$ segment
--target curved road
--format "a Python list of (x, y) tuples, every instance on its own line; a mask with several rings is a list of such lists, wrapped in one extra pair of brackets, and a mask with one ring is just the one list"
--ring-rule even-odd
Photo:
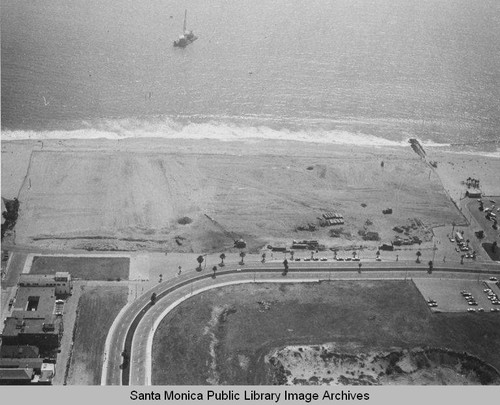
[[(122, 309), (112, 326), (107, 337), (103, 364), (101, 385), (151, 385), (151, 353), (154, 330), (168, 311), (194, 294), (223, 285), (250, 282), (313, 282), (321, 280), (360, 279), (403, 279), (410, 276), (414, 278), (437, 277), (476, 279), (479, 272), (483, 277), (500, 273), (500, 267), (496, 265), (484, 270), (470, 268), (440, 267), (434, 270), (433, 275), (428, 275), (426, 265), (417, 266), (413, 263), (384, 263), (378, 262), (367, 264), (363, 262), (362, 273), (358, 273), (358, 262), (342, 263), (342, 267), (332, 266), (333, 263), (309, 262), (307, 263), (292, 263), (293, 267), (286, 276), (282, 275), (283, 267), (275, 264), (247, 266), (243, 269), (230, 268), (217, 271), (217, 277), (213, 278), (211, 272), (187, 274), (159, 284)], [(129, 366), (122, 369), (123, 358), (122, 353), (125, 347), (130, 355)], [(151, 307), (150, 297), (154, 291), (157, 295), (157, 303)]]

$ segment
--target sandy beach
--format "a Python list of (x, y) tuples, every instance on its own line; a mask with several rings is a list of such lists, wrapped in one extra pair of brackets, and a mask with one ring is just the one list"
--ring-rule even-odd
[[(129, 139), (121, 140), (96, 139), (92, 140), (36, 140), (2, 142), (2, 197), (20, 199), (20, 214), (15, 230), (16, 245), (53, 249), (137, 250), (184, 252), (214, 252), (232, 249), (234, 239), (240, 238), (247, 240), (249, 252), (255, 252), (269, 244), (290, 244), (292, 240), (315, 239), (327, 245), (376, 245), (394, 238), (393, 227), (417, 223), (412, 232), (426, 243), (432, 239), (432, 227), (465, 221), (449, 197), (457, 201), (465, 192), (464, 180), (468, 177), (480, 178), (484, 195), (500, 195), (500, 158), (431, 151), (427, 160), (437, 162), (437, 169), (431, 166), (408, 147), (368, 147), (254, 139), (234, 141), (179, 139)], [(318, 227), (322, 214), (334, 211), (344, 215), (345, 225), (333, 227)], [(361, 232), (379, 233), (380, 241), (363, 241)], [(337, 238), (330, 237), (331, 228), (339, 229)], [(392, 215), (381, 214), (385, 208), (393, 208)], [(317, 230), (309, 231), (309, 224), (315, 225)]]

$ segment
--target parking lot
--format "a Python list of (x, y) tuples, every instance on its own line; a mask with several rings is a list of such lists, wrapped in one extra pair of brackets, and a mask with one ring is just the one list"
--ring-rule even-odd
[[(488, 293), (483, 290), (489, 289), (500, 298), (500, 288), (493, 282), (487, 279), (473, 280), (469, 280), (461, 279), (457, 280), (427, 279), (414, 279), (415, 284), (423, 296), (425, 300), (434, 300), (438, 305), (430, 308), (433, 312), (466, 312), (470, 308), (474, 309), (477, 313), (482, 308), (486, 314), (492, 312), (491, 309), (498, 310), (497, 314), (500, 316), (500, 305), (494, 305), (488, 297)], [(470, 305), (467, 301), (466, 296), (462, 295), (462, 291), (470, 293), (477, 305)]]

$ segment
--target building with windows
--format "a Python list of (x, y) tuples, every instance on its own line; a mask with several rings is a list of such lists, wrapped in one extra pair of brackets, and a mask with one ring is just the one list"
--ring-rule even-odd
[(72, 288), (72, 284), (71, 275), (67, 272), (56, 272), (56, 275), (47, 275), (43, 274), (39, 275), (35, 274), (21, 274), (18, 285), (21, 287), (55, 287), (55, 294), (58, 296), (67, 296), (71, 294)]

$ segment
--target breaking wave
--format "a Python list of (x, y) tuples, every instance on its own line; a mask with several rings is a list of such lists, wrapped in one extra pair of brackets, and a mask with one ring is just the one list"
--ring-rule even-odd
[[(265, 125), (252, 126), (248, 125), (214, 121), (197, 123), (193, 122), (184, 123), (170, 119), (142, 120), (130, 119), (105, 120), (95, 123), (84, 123), (83, 128), (68, 130), (44, 130), (40, 131), (26, 130), (2, 130), (2, 137), (4, 141), (32, 139), (30, 140), (59, 139), (65, 140), (74, 139), (92, 139), (103, 138), (110, 139), (143, 138), (190, 139), (211, 139), (223, 141), (233, 141), (247, 139), (287, 140), (305, 142), (356, 145), (366, 145), (378, 147), (396, 147), (408, 145), (407, 138), (403, 134), (396, 139), (389, 139), (379, 136), (365, 133), (361, 131), (357, 132), (341, 129), (325, 129), (316, 127), (309, 130), (299, 128), (295, 129), (275, 128)], [(446, 146), (446, 144), (437, 144), (426, 142), (425, 145), (432, 146)]]
[[(408, 147), (408, 138), (418, 138), (425, 149), (436, 148), (460, 153), (477, 154), (500, 158), (500, 141), (471, 140), (465, 143), (438, 142), (428, 136), (421, 136), (404, 129), (405, 123), (399, 121), (394, 123), (371, 120), (348, 119), (334, 120), (285, 120), (281, 122), (265, 117), (241, 117), (237, 120), (222, 116), (184, 117), (180, 116), (175, 119), (167, 117), (160, 117), (145, 119), (134, 118), (112, 119), (104, 119), (97, 121), (85, 121), (70, 129), (42, 130), (16, 130), (6, 129), (2, 130), (2, 141), (25, 140), (43, 140), (50, 139), (65, 140), (76, 139), (80, 140), (101, 138), (117, 140), (131, 138), (141, 139), (150, 138), (181, 139), (210, 139), (222, 141), (232, 141), (258, 139), (263, 140), (275, 140), (359, 146), (384, 147)], [(406, 126), (411, 126), (411, 122), (406, 122)]]

